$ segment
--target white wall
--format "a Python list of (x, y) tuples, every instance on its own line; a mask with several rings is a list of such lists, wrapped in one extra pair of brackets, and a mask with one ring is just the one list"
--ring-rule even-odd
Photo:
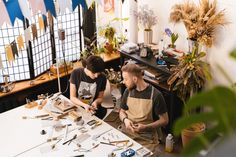
[[(223, 67), (223, 68), (236, 83), (236, 61), (233, 61), (228, 55), (231, 50), (236, 47), (236, 15), (236, 2), (232, 0), (218, 0), (218, 9), (226, 9), (226, 17), (231, 23), (228, 25), (219, 29), (217, 33), (217, 42), (212, 48), (208, 48), (207, 51), (208, 54), (207, 59), (211, 66), (214, 79), (214, 83), (226, 84), (227, 82), (222, 74), (216, 69), (216, 63)], [(161, 38), (163, 38), (163, 33), (164, 29), (168, 27), (172, 29), (172, 30), (180, 35), (179, 39), (176, 43), (177, 47), (182, 50), (187, 50), (188, 45), (186, 40), (187, 36), (186, 30), (183, 24), (179, 24), (173, 25), (175, 24), (169, 22), (169, 16), (171, 8), (174, 4), (179, 3), (183, 3), (185, 0), (138, 0), (138, 5), (148, 4), (150, 8), (154, 10), (155, 13), (158, 17), (158, 24), (153, 28), (154, 34), (153, 41), (158, 43)], [(142, 29), (139, 29), (138, 38), (138, 42), (143, 42), (143, 34)], [(127, 17), (129, 11), (125, 5), (122, 10), (122, 16)], [(199, 0), (192, 0), (197, 4), (199, 3)], [(129, 28), (127, 22), (123, 27)], [(127, 3), (124, 4), (127, 5)]]

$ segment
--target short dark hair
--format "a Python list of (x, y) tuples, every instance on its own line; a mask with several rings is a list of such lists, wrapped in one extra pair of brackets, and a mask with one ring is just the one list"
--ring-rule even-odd
[(98, 56), (92, 55), (90, 56), (86, 59), (85, 66), (87, 69), (94, 73), (103, 72), (105, 69), (105, 64), (102, 58)]
[(134, 76), (138, 77), (142, 77), (143, 75), (143, 71), (138, 65), (131, 63), (127, 63), (129, 64), (124, 65), (121, 70), (122, 72), (126, 72), (129, 73)]

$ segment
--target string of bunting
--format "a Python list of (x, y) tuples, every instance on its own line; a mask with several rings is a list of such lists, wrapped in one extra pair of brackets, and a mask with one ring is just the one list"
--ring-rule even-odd
[[(47, 12), (50, 12), (52, 16), (57, 17), (56, 4), (58, 8), (58, 9), (61, 14), (65, 14), (67, 7), (72, 13), (78, 5), (81, 5), (84, 10), (86, 10), (91, 6), (93, 2), (97, 2), (99, 5), (103, 5), (103, 4), (102, 0), (57, 0), (54, 4), (54, 0), (0, 0), (0, 8), (1, 12), (0, 17), (0, 27), (5, 23), (14, 26), (14, 23), (17, 17), (20, 20), (24, 21), (25, 17), (26, 18), (31, 21), (32, 15), (34, 16), (39, 13), (43, 14), (42, 15), (38, 17), (39, 26), (38, 24), (38, 26), (41, 32), (46, 32), (46, 29), (48, 25), (47, 16), (46, 17)], [(24, 49), (24, 38), (25, 40), (26, 46), (29, 41), (36, 39), (38, 37), (36, 24), (32, 24), (32, 25), (25, 29), (24, 32), (24, 36), (20, 34), (16, 39), (9, 44), (5, 46), (6, 58), (8, 60), (8, 64), (11, 65), (15, 59), (15, 58), (19, 56), (19, 52)], [(2, 59), (0, 55), (0, 69), (3, 69)], [(49, 25), (50, 23), (50, 18), (49, 20)]]
[(0, 27), (5, 23), (6, 23), (13, 26), (16, 19), (17, 18), (20, 20), (24, 21), (25, 17), (26, 18), (31, 21), (32, 15), (34, 16), (39, 13), (41, 13), (46, 16), (47, 12), (50, 12), (56, 19), (57, 15), (56, 8), (56, 2), (58, 4), (60, 12), (63, 14), (65, 13), (67, 7), (70, 11), (74, 11), (77, 6), (81, 5), (84, 10), (87, 10), (91, 6), (93, 2), (95, 2), (100, 5), (103, 5), (103, 0), (57, 0), (54, 4), (54, 0), (0, 0), (0, 8), (1, 12), (0, 17)]

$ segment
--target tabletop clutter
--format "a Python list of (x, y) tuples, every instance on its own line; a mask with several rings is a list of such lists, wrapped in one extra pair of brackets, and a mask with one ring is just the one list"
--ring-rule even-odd
[[(59, 93), (49, 96), (48, 95), (42, 96), (44, 95), (39, 96), (37, 101), (32, 101), (28, 100), (24, 108), (42, 110), (46, 113), (32, 116), (33, 115), (23, 115), (21, 119), (29, 120), (40, 119), (42, 126), (50, 126), (46, 129), (39, 130), (39, 134), (42, 136), (48, 137), (41, 147), (39, 146), (40, 151), (42, 154), (61, 149), (61, 146), (71, 146), (72, 144), (76, 146), (76, 149), (72, 150), (76, 153), (79, 153), (79, 156), (87, 156), (86, 153), (98, 149), (102, 145), (106, 145), (112, 147), (111, 151), (107, 152), (107, 157), (127, 157), (138, 156), (142, 157), (151, 155), (151, 152), (147, 149), (141, 146), (133, 148), (134, 144), (134, 141), (117, 130), (111, 127), (105, 127), (106, 123), (94, 116), (90, 113), (86, 112), (83, 108), (78, 108), (71, 103), (70, 100), (65, 97)], [(78, 154), (74, 155), (78, 157)]]

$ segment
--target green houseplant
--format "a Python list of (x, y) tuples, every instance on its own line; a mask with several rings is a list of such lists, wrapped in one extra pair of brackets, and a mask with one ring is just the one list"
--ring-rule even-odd
[(122, 34), (121, 34), (120, 38), (117, 34), (117, 33), (116, 29), (110, 24), (113, 22), (123, 21), (127, 21), (129, 19), (127, 18), (114, 18), (105, 26), (103, 26), (99, 27), (99, 36), (100, 36), (105, 39), (105, 41), (101, 43), (101, 47), (102, 51), (108, 54), (111, 54), (113, 52), (117, 51), (117, 50), (120, 46), (120, 44), (124, 43), (126, 37)]
[[(221, 86), (216, 86), (211, 89), (200, 93), (190, 98), (190, 100), (185, 104), (184, 112), (187, 113), (192, 110), (202, 106), (207, 106), (208, 110), (204, 112), (194, 114), (180, 118), (175, 124), (174, 128), (174, 132), (176, 135), (181, 133), (181, 132), (186, 126), (190, 126), (195, 123), (203, 122), (206, 123), (210, 123), (207, 129), (204, 133), (197, 136), (186, 146), (182, 152), (182, 157), (191, 157), (198, 156), (200, 151), (206, 149), (212, 148), (212, 143), (218, 139), (218, 143), (223, 141), (233, 134), (236, 135), (236, 125), (235, 121), (236, 117), (236, 104), (235, 106), (236, 98), (236, 88), (225, 87)], [(236, 59), (236, 49), (230, 55)], [(234, 83), (229, 79), (227, 79), (232, 85)], [(231, 77), (226, 76), (226, 79)], [(227, 74), (224, 71), (223, 74)]]
[[(167, 81), (168, 84), (173, 91), (176, 91), (177, 95), (183, 102), (185, 104), (192, 95), (198, 92), (204, 87), (206, 80), (210, 80), (211, 79), (211, 75), (209, 71), (209, 64), (200, 59), (205, 56), (205, 52), (202, 52), (198, 53), (198, 47), (194, 45), (192, 52), (193, 53), (187, 54), (179, 58), (179, 64), (172, 68), (171, 67), (172, 74)], [(182, 142), (184, 146), (191, 140), (191, 138), (204, 131), (206, 126), (202, 123), (196, 123), (196, 124), (183, 130), (182, 135)], [(185, 116), (189, 116), (192, 112), (187, 112), (186, 111)]]

